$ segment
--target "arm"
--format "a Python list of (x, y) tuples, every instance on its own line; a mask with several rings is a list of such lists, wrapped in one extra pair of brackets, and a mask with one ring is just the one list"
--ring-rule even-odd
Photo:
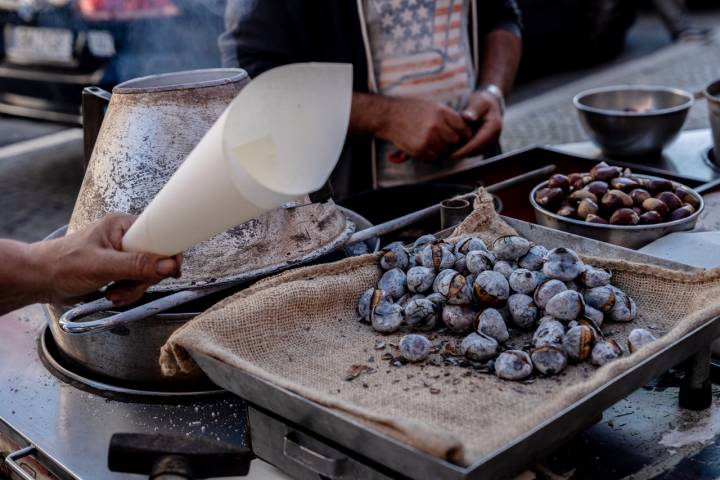
[(70, 304), (79, 302), (86, 296), (113, 282), (105, 292), (105, 297), (119, 305), (131, 303), (139, 299), (148, 287), (170, 276), (180, 276), (181, 257), (167, 258), (141, 253), (121, 252), (121, 238), (135, 219), (130, 215), (112, 214), (97, 222), (84, 231), (72, 234), (60, 239), (29, 244), (10, 240), (0, 240), (0, 262), (3, 267), (0, 271), (0, 315), (25, 305), (38, 302), (50, 302), (60, 304)]

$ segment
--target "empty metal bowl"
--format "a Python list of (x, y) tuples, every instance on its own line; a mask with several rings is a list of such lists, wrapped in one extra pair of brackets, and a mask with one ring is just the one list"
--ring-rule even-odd
[[(536, 192), (547, 186), (548, 181), (544, 181), (535, 187), (530, 194), (530, 201), (535, 211), (536, 222), (540, 225), (562, 231), (633, 249), (638, 249), (651, 242), (672, 232), (684, 231), (693, 229), (704, 209), (704, 202), (702, 196), (688, 187), (696, 197), (699, 203), (699, 208), (691, 215), (682, 219), (657, 224), (645, 225), (610, 225), (590, 223), (583, 220), (568, 218), (564, 217), (542, 207), (535, 200)], [(657, 177), (639, 174), (634, 174), (635, 177), (652, 179)]]
[(694, 101), (693, 94), (682, 90), (658, 86), (611, 86), (584, 91), (574, 97), (573, 102), (579, 114), (581, 124), (588, 135), (602, 150), (605, 155), (619, 157), (659, 154), (663, 148), (677, 137)]

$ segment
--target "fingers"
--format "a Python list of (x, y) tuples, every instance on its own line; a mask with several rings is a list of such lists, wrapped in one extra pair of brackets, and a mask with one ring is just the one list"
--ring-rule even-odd
[(502, 126), (502, 120), (498, 117), (492, 116), (485, 119), (484, 122), (473, 138), (466, 144), (452, 154), (450, 158), (454, 160), (464, 158), (482, 153), (494, 144), (498, 140)]
[(164, 258), (145, 253), (125, 252), (121, 252), (107, 249), (103, 251), (101, 256), (102, 258), (98, 263), (103, 270), (104, 275), (109, 281), (126, 280), (134, 280), (154, 284), (170, 276), (179, 277), (181, 264), (177, 257), (169, 258)]
[(445, 119), (447, 123), (459, 137), (457, 141), (453, 142), (455, 144), (460, 141), (465, 142), (471, 139), (473, 135), (472, 130), (461, 115), (452, 110), (448, 109), (449, 110), (445, 115)]
[(122, 250), (122, 239), (124, 235), (137, 218), (131, 215), (119, 213), (112, 213), (107, 215), (99, 222), (98, 226), (104, 239), (107, 241), (106, 246), (110, 246), (116, 250)]
[(143, 282), (131, 281), (120, 281), (109, 286), (105, 293), (105, 298), (113, 302), (113, 304), (119, 306), (131, 304), (140, 300), (151, 284)]
[(487, 95), (483, 92), (481, 92), (473, 96), (468, 107), (461, 112), (462, 118), (466, 121), (475, 123), (483, 119), (489, 111), (493, 105), (494, 99), (487, 98)]

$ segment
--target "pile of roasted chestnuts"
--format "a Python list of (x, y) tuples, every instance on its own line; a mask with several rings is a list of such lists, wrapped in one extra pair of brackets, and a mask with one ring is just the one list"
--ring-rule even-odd
[[(616, 341), (604, 337), (602, 326), (605, 321), (630, 322), (638, 316), (634, 300), (611, 283), (612, 272), (583, 263), (575, 252), (566, 248), (547, 249), (520, 236), (499, 237), (489, 246), (476, 236), (465, 236), (453, 241), (439, 240), (432, 235), (423, 235), (409, 248), (398, 242), (389, 244), (382, 250), (379, 263), (384, 272), (377, 286), (364, 292), (357, 303), (360, 320), (369, 323), (378, 333), (389, 334), (403, 329), (417, 332), (403, 336), (398, 345), (400, 356), (405, 362), (422, 362), (432, 353), (433, 343), (421, 333), (444, 328), (446, 332), (464, 336), (457, 352), (473, 361), (490, 365), (498, 377), (510, 380), (524, 380), (533, 374), (552, 375), (561, 372), (568, 364), (589, 361), (599, 366), (623, 355), (624, 350)], [(648, 330), (636, 329), (629, 335), (628, 348), (631, 352), (656, 339)], [(532, 333), (532, 339), (522, 347), (513, 346), (511, 339)]]
[(626, 225), (646, 225), (667, 222), (689, 217), (700, 207), (698, 197), (686, 187), (666, 179), (652, 179), (635, 176), (630, 170), (612, 166), (602, 162), (593, 167), (589, 173), (556, 174), (550, 177), (545, 187), (536, 191), (535, 200), (538, 205), (563, 217), (599, 224)]

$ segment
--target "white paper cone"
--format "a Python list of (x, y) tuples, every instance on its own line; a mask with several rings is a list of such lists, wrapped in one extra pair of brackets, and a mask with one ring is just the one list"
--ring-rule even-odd
[(242, 90), (124, 236), (123, 249), (127, 251), (142, 251), (163, 255), (174, 255), (214, 235), (252, 219), (289, 201), (321, 188), (329, 177), (340, 155), (348, 127), (352, 92), (352, 66), (348, 64), (305, 63), (282, 66), (260, 75)]

